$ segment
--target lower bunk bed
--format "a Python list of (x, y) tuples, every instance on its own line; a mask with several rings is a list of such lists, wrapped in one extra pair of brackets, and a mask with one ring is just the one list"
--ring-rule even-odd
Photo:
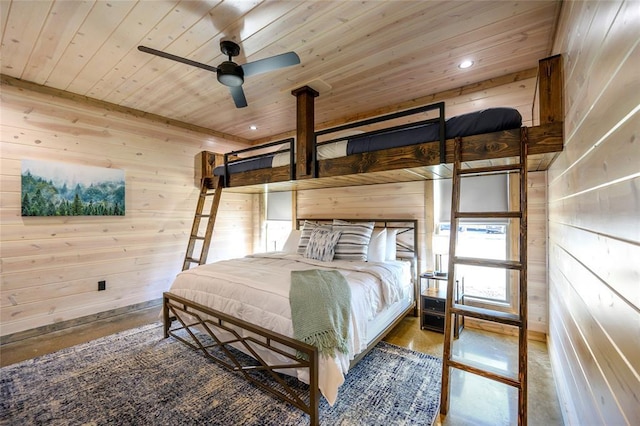
[[(350, 368), (354, 365), (409, 313), (417, 314), (416, 304), (417, 296), (416, 261), (417, 222), (413, 220), (314, 220), (299, 220), (303, 227), (292, 232), (283, 250), (201, 265), (178, 274), (169, 291), (164, 294), (163, 312), (165, 337), (172, 336), (229, 370), (238, 372), (257, 386), (308, 414), (311, 424), (318, 424), (320, 393), (332, 406), (339, 397), (339, 388)], [(283, 375), (290, 376), (309, 385), (307, 391), (293, 385)]]

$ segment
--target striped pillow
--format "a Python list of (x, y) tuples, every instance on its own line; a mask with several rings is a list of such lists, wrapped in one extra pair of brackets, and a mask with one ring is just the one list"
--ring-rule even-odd
[(299, 242), (298, 241), (297, 254), (304, 255), (312, 233), (314, 229), (318, 228), (330, 231), (332, 230), (331, 225), (322, 225), (319, 223), (305, 220), (301, 232)]
[(347, 260), (367, 261), (367, 256), (368, 246), (373, 230), (375, 222), (350, 222), (334, 219), (332, 229), (335, 231), (340, 231), (341, 235), (335, 249), (335, 259)]
[(312, 232), (303, 257), (318, 260), (325, 262), (329, 262), (333, 260), (335, 251), (335, 247), (340, 237), (341, 233), (338, 231), (331, 231), (320, 228), (316, 228)]

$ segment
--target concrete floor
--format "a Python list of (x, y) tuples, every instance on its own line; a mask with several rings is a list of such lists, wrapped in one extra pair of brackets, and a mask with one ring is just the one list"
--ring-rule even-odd
[[(436, 424), (445, 426), (482, 425), (517, 425), (517, 390), (510, 386), (472, 374), (453, 369), (450, 381), (450, 406), (446, 416), (441, 415)], [(545, 426), (564, 425), (552, 376), (550, 363), (546, 343), (528, 340), (528, 424), (532, 426)], [(501, 370), (516, 372), (518, 360), (518, 343), (516, 337), (487, 332), (466, 327), (460, 334), (460, 338), (454, 341), (452, 354), (457, 357)], [(419, 329), (419, 318), (408, 317), (384, 339), (390, 343), (437, 356), (442, 358), (444, 334)]]
[[(454, 370), (451, 376), (451, 391), (449, 413), (436, 421), (436, 425), (449, 426), (474, 425), (517, 425), (517, 391), (509, 386), (472, 374)], [(158, 306), (132, 313), (109, 318), (41, 336), (7, 344), (0, 346), (0, 366), (8, 365), (124, 330), (160, 320)], [(546, 345), (541, 342), (529, 341), (528, 394), (528, 424), (550, 426), (563, 424), (552, 376)], [(502, 369), (507, 368), (514, 372), (517, 364), (517, 338), (466, 328), (454, 344), (453, 353), (469, 359), (486, 363)], [(419, 329), (419, 318), (407, 317), (384, 340), (396, 345), (442, 357), (443, 334)]]

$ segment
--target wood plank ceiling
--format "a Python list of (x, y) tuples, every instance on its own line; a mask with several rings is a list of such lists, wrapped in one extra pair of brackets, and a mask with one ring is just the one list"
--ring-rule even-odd
[[(289, 92), (307, 83), (321, 92), (316, 101), (316, 125), (320, 127), (405, 108), (429, 101), (438, 93), (462, 94), (464, 88), (479, 82), (504, 81), (517, 88), (519, 79), (535, 77), (536, 61), (549, 55), (561, 2), (556, 0), (542, 1), (173, 1), (94, 1), (0, 1), (2, 31), (1, 72), (5, 76), (164, 117), (229, 135), (236, 141), (254, 143), (292, 132), (295, 127), (295, 99)], [(295, 50), (302, 64), (273, 72), (247, 77), (243, 86), (249, 106), (236, 110), (227, 88), (218, 82), (214, 73), (137, 51), (140, 44), (217, 67), (225, 59), (218, 44), (225, 38), (241, 44), (241, 54), (233, 60), (240, 64)], [(455, 114), (496, 104), (531, 108), (533, 88), (529, 88), (525, 102), (518, 90), (492, 93), (492, 100), (483, 103), (482, 92), (447, 111)], [(462, 71), (457, 65), (464, 59), (474, 60), (474, 66)]]

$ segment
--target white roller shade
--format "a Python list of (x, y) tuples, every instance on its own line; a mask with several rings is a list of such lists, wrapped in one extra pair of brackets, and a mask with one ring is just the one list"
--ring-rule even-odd
[[(461, 178), (461, 185), (460, 212), (499, 212), (508, 210), (508, 175), (502, 174), (500, 175), (470, 176)], [(436, 218), (438, 222), (449, 222), (451, 217), (452, 179), (435, 180), (435, 195), (437, 203), (436, 210)], [(504, 219), (464, 219), (460, 222), (497, 222), (504, 222)]]
[(292, 194), (289, 190), (288, 192), (271, 192), (267, 193), (267, 220), (271, 220), (292, 221)]

